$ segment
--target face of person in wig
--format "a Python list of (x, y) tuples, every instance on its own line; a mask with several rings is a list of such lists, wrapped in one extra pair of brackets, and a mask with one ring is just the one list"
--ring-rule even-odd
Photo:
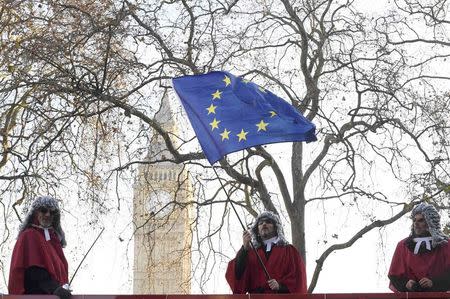
[(262, 240), (267, 240), (271, 238), (276, 236), (277, 234), (276, 235), (275, 225), (271, 219), (267, 218), (263, 218), (258, 221), (258, 233)]
[(37, 218), (40, 226), (44, 227), (48, 227), (52, 226), (52, 225), (56, 211), (46, 207), (42, 207), (37, 210)]
[(416, 214), (413, 219), (413, 229), (416, 236), (422, 237), (428, 235), (428, 226), (426, 221), (423, 215), (421, 214)]

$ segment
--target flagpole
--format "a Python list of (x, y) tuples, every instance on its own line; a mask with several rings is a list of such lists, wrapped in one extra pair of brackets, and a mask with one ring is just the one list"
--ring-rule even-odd
[[(240, 218), (238, 213), (234, 205), (229, 196), (229, 195), (224, 186), (214, 166), (212, 166), (212, 168), (217, 178), (218, 179), (222, 189), (226, 195), (227, 199), (227, 201), (229, 201), (231, 206), (235, 213), (244, 231), (248, 230), (247, 229)], [(251, 241), (250, 240), (250, 245), (252, 249), (256, 255), (259, 262), (259, 263), (264, 271), (265, 274), (267, 279), (270, 280), (271, 278), (261, 258), (256, 249)]]
[(87, 251), (80, 262), (73, 275), (71, 279), (70, 278), (69, 286), (70, 286), (78, 271), (83, 262), (86, 258), (89, 253), (95, 244), (102, 234), (104, 232), (105, 228), (103, 227), (99, 234)]

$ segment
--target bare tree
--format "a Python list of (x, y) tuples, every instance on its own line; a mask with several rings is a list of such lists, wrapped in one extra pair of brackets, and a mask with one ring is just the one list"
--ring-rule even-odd
[[(315, 144), (293, 143), (291, 149), (281, 157), (262, 146), (229, 156), (216, 165), (226, 183), (225, 188), (233, 201), (254, 216), (261, 208), (288, 215), (294, 244), (305, 258), (307, 249), (305, 216), (315, 203), (329, 204), (339, 202), (344, 209), (352, 209), (371, 201), (394, 210), (388, 218), (380, 219), (369, 211), (362, 213), (366, 220), (362, 228), (348, 233), (351, 237), (328, 247), (318, 259), (309, 289), (313, 292), (325, 260), (331, 252), (349, 247), (371, 230), (390, 224), (408, 212), (417, 201), (428, 200), (447, 210), (449, 164), (448, 123), (449, 109), (448, 74), (434, 67), (448, 57), (448, 40), (441, 28), (448, 26), (446, 1), (435, 0), (435, 5), (420, 5), (418, 1), (396, 1), (397, 9), (386, 16), (372, 18), (359, 11), (356, 1), (309, 0), (249, 1), (178, 0), (149, 3), (145, 1), (41, 1), (11, 0), (1, 4), (1, 112), (0, 119), (2, 143), (0, 169), (1, 192), (13, 198), (11, 207), (2, 199), (4, 215), (10, 214), (13, 208), (40, 192), (54, 193), (74, 183), (80, 186), (79, 197), (92, 204), (101, 212), (107, 212), (104, 195), (108, 188), (108, 180), (131, 178), (138, 165), (165, 162), (185, 164), (192, 169), (192, 179), (196, 182), (198, 199), (193, 203), (199, 211), (193, 225), (198, 225), (214, 204), (226, 204), (218, 225), (209, 217), (208, 237), (196, 236), (197, 249), (206, 242), (216, 258), (220, 254), (211, 240), (228, 222), (228, 206), (221, 192), (208, 193), (207, 184), (214, 183), (203, 153), (191, 149), (198, 147), (190, 130), (181, 130), (180, 135), (166, 130), (154, 115), (163, 100), (172, 95), (169, 79), (175, 76), (226, 69), (272, 90), (287, 100), (316, 125), (319, 141)], [(377, 175), (388, 170), (387, 177), (409, 197), (402, 199), (389, 198), (382, 185), (367, 183)], [(163, 139), (171, 157), (147, 156), (151, 138), (150, 128)], [(418, 54), (407, 45), (418, 43), (431, 44), (430, 49)], [(410, 16), (425, 20), (420, 30), (407, 25)], [(436, 33), (430, 40), (419, 36), (428, 30)], [(284, 171), (288, 154), (290, 173)], [(120, 209), (121, 197), (117, 196), (116, 206)], [(403, 28), (411, 29), (411, 38)], [(201, 260), (211, 255), (202, 253)], [(204, 272), (205, 281), (211, 275)]]

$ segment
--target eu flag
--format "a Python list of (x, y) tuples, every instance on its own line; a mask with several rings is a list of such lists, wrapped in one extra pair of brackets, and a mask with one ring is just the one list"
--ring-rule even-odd
[(274, 94), (256, 84), (222, 71), (216, 71), (205, 74), (179, 77), (173, 79), (173, 86), (184, 107), (206, 157), (211, 165), (229, 153), (254, 146), (271, 143), (294, 141), (316, 141), (315, 126), (288, 103)]

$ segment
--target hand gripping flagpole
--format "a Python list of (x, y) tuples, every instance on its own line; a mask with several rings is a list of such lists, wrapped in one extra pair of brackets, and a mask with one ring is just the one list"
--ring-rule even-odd
[[(233, 203), (230, 198), (228, 193), (225, 188), (214, 166), (212, 168), (217, 178), (218, 179), (222, 189), (226, 195), (227, 197), (227, 201), (229, 201), (231, 206), (235, 213), (244, 231), (247, 230), (239, 216), (239, 215)], [(261, 258), (256, 249), (251, 241), (250, 240), (250, 245), (252, 249), (256, 255), (259, 262), (265, 274), (267, 279), (270, 281), (271, 277), (266, 268)]]

